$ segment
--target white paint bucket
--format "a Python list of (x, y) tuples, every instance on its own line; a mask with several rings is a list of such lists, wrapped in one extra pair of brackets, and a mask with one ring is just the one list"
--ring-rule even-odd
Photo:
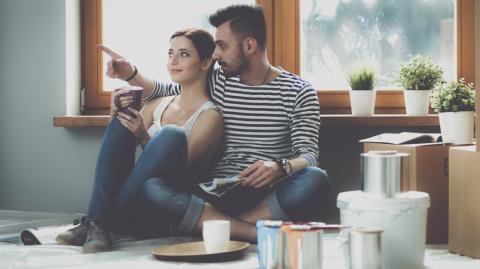
[(353, 191), (340, 193), (337, 198), (337, 206), (340, 210), (341, 224), (356, 227), (367, 227), (376, 226), (382, 228), (384, 231), (382, 235), (382, 244), (383, 268), (394, 269), (416, 269), (424, 268), (423, 264), (424, 258), (426, 235), (427, 209), (430, 205), (430, 198), (427, 193), (419, 192), (406, 192), (395, 195), (394, 198), (379, 198), (360, 191)]

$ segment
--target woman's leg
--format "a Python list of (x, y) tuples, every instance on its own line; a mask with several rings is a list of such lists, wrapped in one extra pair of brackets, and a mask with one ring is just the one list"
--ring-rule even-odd
[(181, 128), (171, 125), (167, 125), (162, 128), (149, 142), (145, 147), (143, 152), (121, 190), (116, 199), (116, 210), (121, 210), (143, 193), (143, 185), (147, 179), (156, 177), (167, 178), (171, 179), (171, 184), (181, 186), (187, 184), (188, 175), (186, 174), (187, 154), (187, 142), (185, 134)]
[(158, 208), (154, 208), (151, 204), (147, 202), (143, 193), (136, 198), (132, 200), (121, 210), (115, 210), (112, 215), (111, 223), (110, 227), (111, 231), (120, 234), (139, 236), (146, 238), (158, 237), (171, 235), (171, 231), (172, 223), (170, 214)]
[(117, 195), (131, 171), (134, 165), (135, 157), (136, 142), (132, 133), (126, 128), (115, 118), (114, 118), (106, 129), (103, 140), (97, 160), (94, 182), (89, 208), (87, 214), (87, 221), (94, 219), (106, 222), (113, 207)]
[[(161, 231), (160, 225), (165, 225), (154, 213), (141, 203), (143, 183), (147, 179), (157, 175), (183, 174), (185, 170), (187, 145), (185, 134), (182, 129), (174, 126), (165, 126), (149, 142), (134, 167), (128, 166), (129, 175), (126, 181), (112, 178), (111, 165), (106, 174), (111, 180), (98, 180), (99, 184), (95, 188), (100, 193), (93, 201), (103, 206), (103, 211), (98, 214), (100, 206), (92, 207), (98, 211), (88, 216), (85, 244), (83, 246), (84, 253), (104, 251), (110, 248), (109, 230), (122, 230), (136, 234), (140, 231), (145, 230), (144, 225), (151, 225)], [(110, 154), (106, 154), (106, 157), (101, 154), (99, 160), (107, 158), (124, 160), (122, 157), (115, 157), (111, 156), (112, 150), (105, 150)], [(114, 198), (98, 203), (98, 197), (105, 197), (104, 193), (112, 194), (107, 198)], [(124, 185), (107, 184), (112, 182), (116, 183), (120, 182)], [(141, 224), (136, 229), (134, 224)], [(122, 155), (125, 152), (115, 152)], [(133, 156), (136, 147), (133, 147)], [(125, 168), (116, 166), (122, 170)], [(132, 213), (134, 217), (129, 217)], [(118, 191), (119, 186), (122, 188)]]

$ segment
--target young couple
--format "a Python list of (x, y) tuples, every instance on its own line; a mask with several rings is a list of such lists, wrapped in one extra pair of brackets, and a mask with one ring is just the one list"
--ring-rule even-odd
[[(97, 162), (93, 192), (87, 215), (78, 226), (58, 236), (57, 241), (65, 244), (82, 245), (85, 253), (104, 251), (110, 248), (109, 231), (148, 236), (195, 233), (201, 231), (203, 220), (222, 219), (231, 221), (231, 236), (241, 240), (256, 241), (255, 222), (260, 219), (291, 220), (299, 221), (318, 220), (320, 205), (326, 201), (330, 185), (326, 173), (318, 167), (318, 136), (320, 121), (319, 104), (314, 90), (308, 82), (282, 69), (271, 66), (267, 59), (265, 18), (260, 6), (237, 5), (221, 9), (209, 17), (210, 23), (216, 27), (215, 42), (208, 32), (197, 29), (189, 29), (177, 32), (171, 37), (167, 67), (174, 84), (162, 83), (143, 76), (135, 66), (119, 55), (105, 47), (100, 47), (112, 58), (107, 67), (107, 76), (127, 80), (130, 84), (143, 87), (146, 104), (140, 112), (130, 109), (135, 116), (124, 114), (111, 104), (112, 120), (106, 130)], [(220, 197), (203, 192), (197, 185), (200, 180), (237, 175), (243, 179), (241, 184)], [(135, 149), (138, 143), (142, 145), (143, 152), (135, 164)], [(119, 97), (123, 107), (132, 101), (130, 97)], [(124, 91), (112, 93), (112, 100)], [(215, 61), (221, 66), (217, 69), (212, 69)]]

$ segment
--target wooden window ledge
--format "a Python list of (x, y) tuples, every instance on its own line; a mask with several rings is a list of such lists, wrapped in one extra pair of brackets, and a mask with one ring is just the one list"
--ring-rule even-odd
[[(321, 115), (322, 127), (335, 126), (439, 126), (438, 116), (435, 114), (431, 114), (423, 116), (412, 116), (401, 114), (382, 114), (366, 117), (360, 117), (349, 115), (331, 114)], [(68, 128), (77, 127), (84, 127), (107, 126), (110, 117), (106, 115), (98, 115), (96, 116), (55, 116), (53, 119), (53, 127), (64, 127)]]

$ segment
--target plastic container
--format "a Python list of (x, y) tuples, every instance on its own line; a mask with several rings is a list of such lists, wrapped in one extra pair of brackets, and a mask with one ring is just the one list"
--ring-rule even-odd
[(427, 193), (419, 192), (408, 192), (400, 193), (391, 198), (381, 198), (359, 191), (353, 191), (340, 193), (337, 198), (337, 206), (340, 210), (340, 217), (342, 225), (348, 225), (354, 227), (365, 227), (376, 226), (383, 229), (382, 244), (383, 268), (394, 269), (417, 269), (424, 268), (423, 264), (425, 251), (427, 210), (430, 205), (430, 198)]

